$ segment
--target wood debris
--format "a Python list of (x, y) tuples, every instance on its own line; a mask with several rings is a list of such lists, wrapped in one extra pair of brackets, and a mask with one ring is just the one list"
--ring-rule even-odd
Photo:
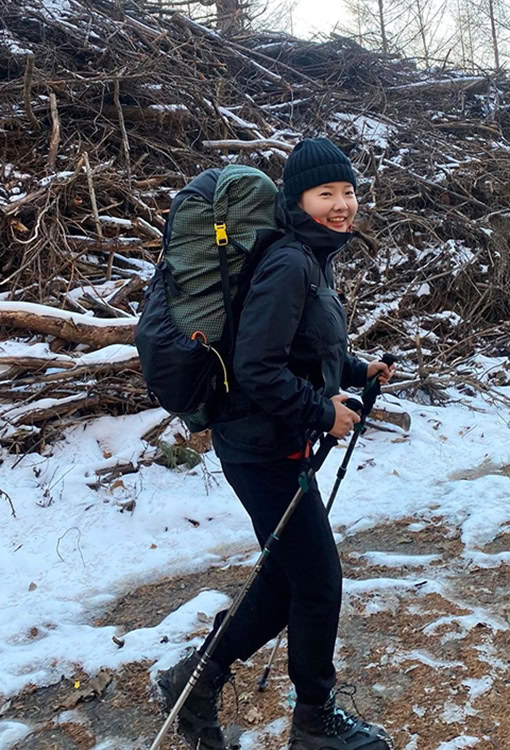
[[(151, 407), (132, 342), (135, 322), (143, 303), (143, 292), (158, 257), (165, 220), (174, 194), (202, 169), (240, 162), (260, 167), (278, 182), (288, 153), (302, 136), (328, 135), (349, 154), (359, 174), (360, 224), (357, 239), (336, 260), (338, 287), (346, 302), (351, 339), (354, 349), (375, 356), (386, 348), (404, 357), (390, 392), (425, 392), (428, 398), (442, 398), (450, 385), (479, 388), (472, 356), (510, 357), (510, 148), (510, 82), (504, 74), (468, 76), (458, 71), (420, 71), (409, 61), (363, 49), (343, 36), (320, 42), (302, 41), (282, 33), (244, 32), (232, 35), (206, 28), (174, 11), (161, 18), (110, 0), (65, 0), (57, 5), (46, 0), (0, 0), (3, 30), (0, 36), (0, 321), (2, 342), (17, 338), (19, 348), (0, 347), (2, 442), (17, 452), (37, 448), (73, 419), (102, 414), (133, 413)], [(461, 362), (471, 381), (453, 374)], [(497, 386), (510, 384), (510, 372), (505, 369)], [(45, 356), (29, 351), (46, 345)], [(113, 356), (115, 347), (124, 348), (122, 357)]]

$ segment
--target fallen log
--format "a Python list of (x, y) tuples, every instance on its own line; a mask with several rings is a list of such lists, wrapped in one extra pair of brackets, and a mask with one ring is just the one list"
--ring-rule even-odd
[(71, 369), (75, 367), (75, 362), (70, 358), (63, 358), (55, 355), (52, 357), (12, 356), (0, 356), (0, 366), (12, 366), (19, 370), (37, 370), (51, 368)]
[(223, 140), (206, 140), (202, 141), (202, 145), (206, 148), (224, 150), (253, 151), (267, 149), (275, 149), (287, 153), (291, 153), (294, 147), (294, 145), (274, 139), (260, 139), (246, 140), (225, 139)]
[(0, 326), (19, 328), (55, 336), (66, 341), (86, 344), (95, 348), (100, 348), (115, 343), (130, 344), (134, 343), (134, 335), (137, 318), (133, 316), (128, 318), (114, 319), (93, 318), (83, 314), (71, 312), (33, 303), (13, 302), (0, 302)]
[(411, 417), (406, 411), (397, 411), (374, 407), (370, 413), (370, 418), (377, 421), (386, 422), (398, 426), (406, 432), (409, 432), (411, 425)]
[(396, 92), (400, 95), (407, 93), (415, 93), (434, 90), (452, 92), (469, 90), (473, 92), (477, 89), (481, 91), (487, 90), (489, 83), (487, 76), (460, 76), (462, 77), (445, 79), (435, 78), (428, 80), (415, 82), (408, 84), (387, 87), (387, 91)]
[(140, 371), (141, 367), (138, 355), (131, 359), (117, 362), (105, 363), (101, 363), (97, 365), (89, 364), (91, 365), (77, 366), (72, 369), (68, 369), (63, 372), (56, 372), (45, 375), (40, 375), (36, 377), (28, 377), (16, 380), (16, 384), (27, 385), (35, 383), (40, 384), (50, 382), (57, 382), (67, 380), (76, 380), (83, 377), (96, 377), (100, 374), (112, 374), (127, 371)]
[(48, 420), (57, 416), (69, 415), (82, 408), (92, 408), (98, 406), (101, 400), (99, 397), (92, 397), (76, 395), (61, 399), (51, 398), (42, 399), (29, 405), (20, 406), (8, 410), (1, 415), (0, 418), (4, 419), (7, 417), (9, 424), (17, 426), (22, 425), (30, 425)]

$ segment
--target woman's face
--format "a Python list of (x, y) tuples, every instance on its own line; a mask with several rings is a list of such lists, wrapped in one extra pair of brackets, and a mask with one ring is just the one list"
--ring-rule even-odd
[(335, 231), (342, 232), (350, 232), (358, 208), (358, 204), (353, 185), (348, 182), (330, 182), (304, 191), (298, 204), (300, 208), (320, 223)]

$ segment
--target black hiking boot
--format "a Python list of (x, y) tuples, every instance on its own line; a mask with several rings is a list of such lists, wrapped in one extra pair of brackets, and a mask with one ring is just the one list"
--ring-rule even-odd
[[(214, 661), (209, 661), (199, 679), (178, 715), (178, 731), (184, 738), (192, 749), (199, 748), (203, 750), (227, 750), (227, 745), (218, 720), (218, 709), (219, 697), (223, 687), (231, 676), (230, 671), (223, 671)], [(158, 682), (160, 688), (165, 698), (168, 711), (172, 709), (201, 658), (199, 652), (192, 652), (161, 676)]]
[(336, 695), (333, 691), (326, 703), (321, 706), (307, 705), (298, 702), (295, 706), (288, 750), (393, 750), (393, 742), (389, 735), (380, 727), (368, 724), (357, 717), (348, 713), (336, 705)]

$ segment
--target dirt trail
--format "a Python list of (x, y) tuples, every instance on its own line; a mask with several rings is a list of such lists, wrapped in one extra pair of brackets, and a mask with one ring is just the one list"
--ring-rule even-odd
[[(341, 619), (337, 657), (339, 681), (356, 685), (356, 710), (370, 720), (383, 723), (394, 736), (396, 750), (437, 750), (442, 742), (451, 741), (451, 748), (475, 747), (484, 750), (510, 750), (508, 654), (510, 650), (510, 567), (495, 559), (493, 568), (480, 568), (463, 558), (464, 548), (457, 531), (436, 517), (416, 531), (411, 517), (346, 537), (340, 546), (346, 584), (345, 604)], [(115, 673), (101, 696), (77, 705), (73, 711), (63, 712), (62, 705), (72, 691), (76, 678), (86, 687), (88, 676), (79, 673), (53, 686), (24, 692), (11, 701), (1, 718), (29, 722), (35, 730), (16, 746), (16, 750), (100, 750), (124, 750), (147, 747), (165, 720), (148, 679), (149, 663), (134, 663)], [(257, 693), (257, 681), (269, 653), (266, 648), (248, 664), (235, 664), (239, 714), (231, 687), (225, 688), (223, 721), (236, 720), (249, 730), (242, 747), (281, 750), (285, 745), (290, 713), (287, 696), (291, 686), (287, 678), (285, 648), (280, 651), (267, 693)], [(247, 567), (238, 566), (164, 580), (131, 591), (90, 624), (97, 626), (113, 624), (127, 631), (141, 627), (153, 627), (172, 611), (204, 589), (217, 589), (233, 595), (247, 574)], [(510, 549), (510, 535), (505, 532), (481, 550), (493, 554)], [(162, 746), (167, 750), (185, 748), (173, 733)], [(343, 699), (347, 709), (354, 709), (349, 698)]]

